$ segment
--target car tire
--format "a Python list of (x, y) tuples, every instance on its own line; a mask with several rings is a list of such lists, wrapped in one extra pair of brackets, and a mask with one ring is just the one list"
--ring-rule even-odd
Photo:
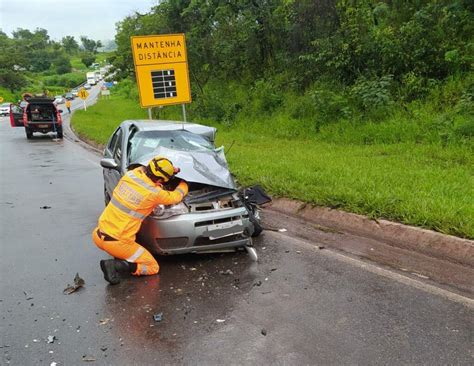
[(57, 138), (62, 139), (63, 137), (63, 130), (61, 125), (59, 128), (58, 126), (56, 131), (57, 135)]
[(33, 133), (30, 129), (25, 127), (25, 131), (27, 139), (31, 139), (33, 137)]

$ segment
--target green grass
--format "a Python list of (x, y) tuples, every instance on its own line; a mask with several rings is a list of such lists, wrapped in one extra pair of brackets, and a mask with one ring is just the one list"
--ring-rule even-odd
[(1, 97), (5, 100), (1, 103), (5, 103), (9, 102), (11, 103), (15, 102), (15, 104), (18, 100), (18, 95), (14, 93), (13, 93), (8, 89), (1, 87), (0, 88), (0, 97)]
[(141, 109), (138, 103), (116, 96), (111, 96), (110, 99), (99, 100), (97, 104), (88, 108), (87, 111), (79, 110), (74, 113), (72, 121), (72, 125), (75, 131), (81, 136), (92, 140), (100, 144), (105, 144), (116, 127), (123, 121), (127, 119), (132, 119), (147, 118), (147, 114), (146, 110)]
[(81, 71), (86, 72), (88, 71), (88, 69), (82, 62), (80, 57), (78, 56), (72, 56), (70, 60), (72, 68), (77, 71)]
[[(75, 55), (77, 56), (71, 56), (70, 60), (72, 68), (76, 71), (81, 71), (85, 73), (85, 72), (89, 71), (89, 68), (88, 68), (83, 64), (79, 55)], [(113, 55), (114, 52), (100, 52), (98, 53), (97, 53), (95, 62), (100, 63), (101, 67), (103, 66), (108, 58)]]
[[(213, 124), (220, 129), (217, 144), (228, 147), (235, 141), (227, 156), (231, 168), (241, 184), (261, 183), (272, 195), (287, 197), (318, 205), (328, 206), (366, 215), (373, 218), (384, 218), (431, 229), (461, 237), (474, 238), (474, 157), (472, 144), (453, 144), (405, 142), (391, 143), (378, 143), (376, 139), (369, 144), (335, 142), (329, 143), (312, 133), (301, 133), (301, 126), (291, 125), (299, 123), (281, 116), (261, 122), (236, 123), (233, 127)], [(146, 111), (139, 107), (138, 102), (117, 95), (108, 100), (100, 101), (86, 112), (80, 111), (73, 115), (73, 128), (82, 136), (104, 144), (117, 125), (125, 119), (146, 118)], [(179, 108), (169, 108), (168, 118), (179, 117)], [(361, 128), (364, 134), (367, 128), (376, 129), (375, 125)]]

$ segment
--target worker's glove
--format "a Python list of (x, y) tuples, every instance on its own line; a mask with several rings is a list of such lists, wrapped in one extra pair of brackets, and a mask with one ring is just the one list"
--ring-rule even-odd
[(167, 190), (171, 191), (175, 190), (181, 181), (181, 179), (176, 177), (176, 176), (171, 177), (166, 183), (163, 184), (163, 187)]

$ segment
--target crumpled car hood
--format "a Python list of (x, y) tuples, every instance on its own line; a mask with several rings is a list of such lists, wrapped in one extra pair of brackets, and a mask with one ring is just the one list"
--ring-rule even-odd
[(235, 183), (230, 173), (224, 153), (222, 149), (211, 151), (190, 152), (174, 150), (163, 147), (158, 147), (153, 153), (142, 156), (132, 163), (137, 163), (143, 165), (147, 165), (152, 158), (159, 155), (167, 158), (182, 171), (176, 176), (189, 182), (205, 184), (225, 188), (236, 189)]

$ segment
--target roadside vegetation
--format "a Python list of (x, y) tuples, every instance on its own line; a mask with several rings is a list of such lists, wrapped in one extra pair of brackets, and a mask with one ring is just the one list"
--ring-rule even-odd
[(81, 37), (82, 48), (72, 36), (66, 36), (59, 42), (51, 40), (46, 29), (37, 29), (33, 31), (25, 29), (18, 29), (13, 32), (11, 37), (0, 31), (0, 47), (2, 51), (0, 55), (0, 95), (5, 101), (14, 102), (18, 101), (23, 93), (46, 93), (50, 96), (61, 94), (85, 81), (85, 76), (88, 69), (98, 58), (102, 61), (111, 54), (101, 55), (96, 50), (101, 47), (100, 41), (91, 40), (86, 37)]
[[(239, 1), (228, 3), (201, 0), (176, 2), (164, 0), (147, 13), (130, 16), (118, 24), (115, 40), (118, 48), (111, 58), (120, 82), (112, 98), (74, 117), (74, 127), (82, 133), (103, 144), (118, 123), (125, 119), (117, 113), (97, 119), (98, 110), (116, 112), (121, 108), (138, 119), (144, 117), (144, 111), (137, 110), (138, 101), (130, 44), (130, 35), (186, 33), (193, 101), (188, 107), (188, 119), (216, 126), (220, 129), (219, 143), (232, 147), (228, 155), (229, 163), (241, 182), (247, 184), (258, 182), (274, 194), (295, 198), (309, 203), (340, 208), (378, 218), (385, 218), (474, 239), (474, 105), (473, 46), (474, 22), (472, 2), (464, 0), (384, 1), (360, 1), (356, 4), (346, 0), (302, 1)], [(156, 118), (181, 119), (179, 106), (154, 110)], [(101, 132), (86, 126), (103, 125)]]

